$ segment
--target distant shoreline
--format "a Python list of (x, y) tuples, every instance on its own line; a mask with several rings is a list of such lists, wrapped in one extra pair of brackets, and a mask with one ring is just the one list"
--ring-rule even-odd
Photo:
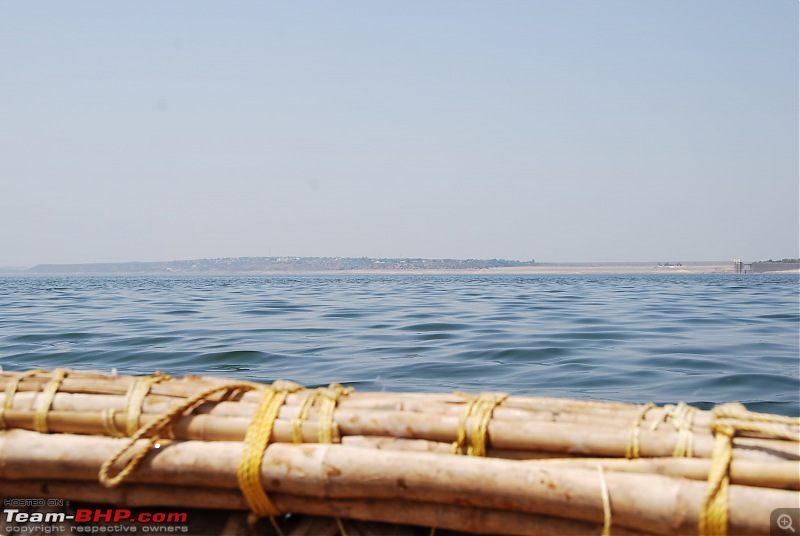
[[(553, 264), (531, 267), (505, 267), (474, 269), (405, 269), (401, 270), (385, 269), (323, 270), (294, 270), (246, 271), (214, 271), (178, 272), (174, 271), (132, 272), (50, 272), (46, 273), (26, 272), (0, 272), (4, 276), (37, 277), (70, 276), (102, 277), (123, 276), (127, 277), (144, 276), (289, 276), (312, 275), (422, 275), (429, 274), (456, 275), (460, 274), (467, 275), (584, 275), (666, 274), (734, 274), (733, 268), (721, 265), (712, 265), (673, 267), (667, 267), (632, 265), (557, 265)], [(763, 273), (800, 273), (798, 270), (788, 271), (762, 272)]]
[(485, 274), (498, 275), (502, 274), (521, 275), (567, 275), (574, 274), (599, 275), (606, 274), (610, 275), (639, 274), (711, 274), (734, 273), (733, 263), (711, 262), (699, 262), (697, 263), (685, 263), (681, 266), (660, 266), (656, 263), (544, 263), (534, 266), (512, 267), (498, 267), (479, 269), (451, 270), (358, 270), (339, 273), (356, 273), (373, 274), (390, 273), (394, 274), (415, 273), (472, 274), (476, 275)]
[[(388, 262), (377, 259), (357, 259), (361, 264), (343, 266), (334, 264), (320, 266), (319, 258), (313, 258), (305, 264), (299, 259), (293, 259), (291, 264), (280, 265), (272, 259), (269, 265), (251, 263), (247, 266), (239, 265), (240, 260), (222, 259), (190, 261), (173, 261), (162, 263), (112, 263), (41, 265), (28, 269), (14, 270), (0, 270), (0, 275), (37, 276), (214, 276), (324, 275), (369, 274), (382, 275), (425, 274), (507, 275), (566, 275), (684, 274), (736, 274), (734, 263), (729, 261), (692, 261), (671, 263), (649, 262), (566, 262), (541, 263), (508, 261), (468, 261), (416, 260), (394, 259)], [(759, 273), (800, 273), (798, 269), (787, 269), (785, 265), (779, 270), (758, 270)], [(481, 265), (480, 263), (506, 263), (506, 265)], [(465, 263), (463, 269), (458, 263)], [(328, 262), (326, 257), (321, 262)]]

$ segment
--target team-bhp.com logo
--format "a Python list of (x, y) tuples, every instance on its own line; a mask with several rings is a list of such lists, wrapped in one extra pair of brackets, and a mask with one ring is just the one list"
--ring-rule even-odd
[(53, 506), (61, 506), (50, 502), (33, 505), (27, 504), (23, 506), (47, 506), (47, 511), (23, 511), (20, 504), (15, 506), (14, 500), (6, 500), (3, 511), (4, 529), (6, 533), (15, 534), (86, 533), (98, 534), (109, 533), (189, 533), (187, 512), (138, 511), (122, 508), (79, 508), (68, 512), (54, 510)]

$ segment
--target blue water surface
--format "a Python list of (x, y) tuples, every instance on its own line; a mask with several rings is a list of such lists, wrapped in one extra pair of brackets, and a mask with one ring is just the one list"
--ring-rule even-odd
[(755, 410), (800, 415), (800, 315), (798, 274), (642, 275), (412, 275), (59, 277), (0, 277), (0, 362), (5, 370), (64, 367), (143, 374), (159, 370), (175, 375), (194, 373), (263, 381), (286, 378), (311, 387), (337, 382), (364, 390), (411, 391), (505, 391), (509, 393), (639, 402), (674, 403), (681, 400), (702, 407), (729, 401), (742, 401)]

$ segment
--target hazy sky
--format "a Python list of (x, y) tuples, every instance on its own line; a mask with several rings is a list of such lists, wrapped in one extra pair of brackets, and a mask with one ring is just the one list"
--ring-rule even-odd
[(265, 255), (494, 258), (549, 261), (653, 261), (757, 259), (799, 256), (798, 127), (798, 4), (797, 0), (547, 1), (233, 1), (41, 2), (26, 0), (0, 3), (0, 266), (44, 263), (140, 261)]

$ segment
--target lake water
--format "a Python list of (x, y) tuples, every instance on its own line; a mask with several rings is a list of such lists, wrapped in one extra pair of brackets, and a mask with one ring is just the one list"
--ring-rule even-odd
[(496, 276), (414, 274), (410, 275), (375, 275), (174, 277), (0, 277), (0, 362), (5, 370), (65, 367), (143, 374), (159, 370), (175, 375), (194, 373), (264, 381), (285, 378), (313, 387), (338, 382), (364, 390), (429, 391), (433, 392), (501, 390), (511, 393), (671, 404), (680, 401), (701, 406), (739, 400), (755, 410), (800, 415), (800, 329), (799, 282), (797, 274)]

